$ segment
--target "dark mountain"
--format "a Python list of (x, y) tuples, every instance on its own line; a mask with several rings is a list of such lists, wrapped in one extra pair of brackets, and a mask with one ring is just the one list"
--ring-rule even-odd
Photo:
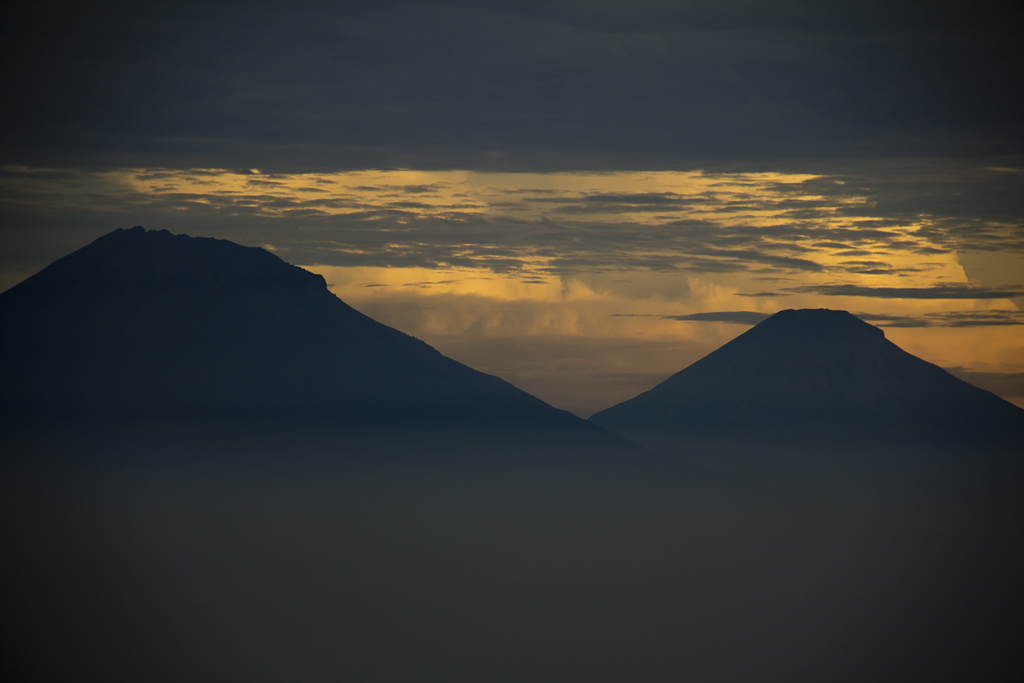
[(644, 445), (717, 470), (765, 481), (782, 482), (813, 494), (831, 493), (834, 488), (873, 490), (884, 485), (900, 486), (942, 480), (949, 484), (987, 478), (1015, 486), (1020, 474), (1019, 449), (1024, 436), (1024, 411), (998, 397), (958, 379), (941, 368), (905, 352), (886, 339), (883, 331), (842, 310), (783, 310), (643, 394), (592, 416), (591, 421)]
[(594, 415), (591, 422), (622, 432), (656, 430), (696, 436), (725, 433), (763, 436), (817, 433), (837, 440), (931, 432), (947, 436), (961, 434), (976, 439), (980, 429), (995, 434), (1024, 427), (1024, 411), (998, 397), (958, 379), (941, 368), (909, 354), (886, 339), (883, 331), (842, 310), (783, 310), (643, 394)]
[(520, 420), (568, 423), (577, 420), (497, 378), (480, 373), (444, 356), (426, 344), (358, 313), (331, 293), (322, 277), (288, 264), (267, 251), (218, 240), (135, 228), (116, 231), (57, 261), (0, 296), (0, 363), (2, 407), (5, 412), (39, 416), (122, 417), (172, 416), (284, 418), (327, 421), (378, 420)]

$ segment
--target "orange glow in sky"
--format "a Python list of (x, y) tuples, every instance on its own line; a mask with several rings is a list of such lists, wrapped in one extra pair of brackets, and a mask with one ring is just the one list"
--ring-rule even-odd
[[(806, 174), (667, 172), (504, 174), (457, 171), (368, 171), (285, 175), (213, 170), (177, 171), (142, 169), (68, 172), (58, 179), (40, 170), (5, 169), (3, 202), (44, 212), (65, 210), (111, 212), (114, 227), (130, 227), (134, 210), (154, 217), (145, 227), (227, 238), (272, 250), (286, 260), (323, 275), (336, 295), (373, 318), (420, 338), (467, 365), (502, 377), (553, 404), (585, 416), (642, 392), (749, 328), (723, 314), (739, 312), (769, 314), (787, 308), (835, 308), (872, 316), (902, 348), (942, 366), (1001, 373), (1024, 373), (1024, 319), (1013, 299), (992, 294), (972, 299), (964, 289), (1024, 286), (1024, 260), (998, 248), (1002, 226), (988, 225), (987, 245), (964, 245), (931, 216), (880, 217), (868, 194), (846, 187), (843, 180)], [(215, 226), (261, 225), (248, 241)], [(951, 287), (952, 298), (924, 297), (913, 293), (937, 287)], [(678, 317), (704, 313), (722, 320), (688, 321)]]

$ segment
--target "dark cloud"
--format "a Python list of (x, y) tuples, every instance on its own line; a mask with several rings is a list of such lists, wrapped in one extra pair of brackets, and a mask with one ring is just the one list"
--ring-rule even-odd
[(1024, 296), (1024, 287), (987, 288), (969, 284), (934, 285), (929, 287), (873, 287), (844, 284), (827, 284), (825, 285), (806, 285), (784, 288), (789, 292), (830, 296), (848, 296), (853, 297), (919, 299), (933, 300), (940, 299), (998, 299)]
[(677, 315), (635, 314), (611, 314), (615, 317), (647, 317), (686, 322), (717, 322), (748, 325), (755, 325), (768, 318), (772, 314), (746, 311), (720, 311), (718, 312), (704, 312), (691, 314)]
[(998, 155), (1024, 152), (1020, 120), (1024, 91), (1011, 85), (1024, 67), (1020, 3), (842, 2), (724, 0), (687, 2), (382, 2), (334, 3), (14, 3), (6, 7), (0, 35), (5, 106), (0, 113), (0, 145), (3, 161), (38, 166), (128, 166), (281, 170), (400, 167), (528, 170), (719, 167), (872, 157)]
[[(955, 328), (1024, 325), (1024, 311), (992, 310), (990, 311), (955, 311), (928, 313), (919, 316), (882, 314), (859, 312), (853, 313), (860, 319), (882, 327), (913, 328)], [(613, 317), (647, 317), (686, 322), (719, 322), (740, 324), (753, 326), (770, 317), (770, 313), (746, 311), (717, 311), (678, 315), (638, 314), (613, 314)]]
[(1021, 311), (1001, 310), (991, 310), (987, 311), (953, 311), (929, 313), (918, 316), (863, 313), (854, 313), (860, 319), (886, 327), (918, 328), (927, 327), (950, 327), (955, 328), (1024, 325), (1024, 315)]
[(632, 194), (594, 194), (582, 196), (578, 202), (564, 197), (558, 198), (543, 197), (529, 199), (528, 201), (561, 204), (553, 209), (554, 213), (571, 214), (603, 214), (647, 212), (654, 213), (666, 213), (704, 203), (705, 199), (701, 197), (684, 197), (671, 193), (636, 193)]
[[(882, 314), (859, 312), (853, 313), (860, 319), (882, 327), (917, 328), (932, 327), (955, 328), (1001, 326), (1017, 326), (1024, 325), (1024, 315), (1021, 311), (999, 310), (990, 311), (956, 311), (927, 313), (919, 316)], [(748, 311), (718, 311), (679, 315), (635, 314), (612, 314), (616, 317), (650, 317), (687, 322), (719, 322), (749, 325), (755, 325), (768, 318), (772, 314)]]
[(746, 311), (727, 311), (723, 312), (706, 312), (683, 315), (664, 316), (665, 319), (669, 319), (687, 322), (716, 322), (733, 323), (747, 325), (755, 325), (769, 317), (770, 314)]
[[(1024, 312), (1017, 310), (960, 310), (929, 313), (918, 315), (894, 315), (883, 313), (854, 312), (863, 321), (886, 328), (971, 328), (1017, 326), (1024, 325)], [(772, 314), (746, 310), (706, 311), (681, 315), (665, 315), (634, 313), (614, 313), (618, 317), (654, 317), (686, 323), (733, 323), (739, 325), (757, 325)]]
[(642, 206), (646, 205), (665, 206), (678, 206), (699, 202), (701, 198), (683, 197), (672, 193), (660, 192), (655, 193), (611, 194), (606, 193), (587, 195), (582, 198), (586, 202), (608, 204), (623, 204), (629, 206)]
[(985, 12), (975, 11), (959, 2), (947, 0), (896, 0), (888, 2), (877, 0), (818, 2), (814, 0), (788, 0), (767, 4), (753, 0), (691, 0), (684, 2), (669, 0), (634, 0), (585, 3), (561, 0), (521, 0), (514, 2), (503, 0), (463, 0), (458, 4), (474, 4), (532, 15), (548, 16), (559, 20), (609, 31), (629, 32), (691, 28), (726, 30), (749, 29), (782, 29), (795, 32), (825, 32), (837, 35), (872, 33), (883, 29), (908, 34), (937, 31), (1010, 35), (1011, 28), (1024, 12), (1013, 2), (988, 2), (983, 4)]

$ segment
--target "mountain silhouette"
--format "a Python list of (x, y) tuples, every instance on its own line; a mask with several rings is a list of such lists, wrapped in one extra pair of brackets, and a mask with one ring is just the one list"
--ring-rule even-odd
[(331, 294), (322, 277), (289, 264), (261, 248), (137, 227), (113, 232), (76, 251), (0, 295), (0, 362), (3, 376), (2, 407), (7, 412), (39, 416), (122, 417), (171, 416), (290, 418), (304, 420), (526, 420), (566, 423), (578, 420), (505, 382), (449, 359), (419, 340), (370, 319)]
[(941, 368), (909, 354), (885, 338), (884, 332), (844, 311), (822, 309), (781, 311), (643, 394), (592, 416), (590, 421), (652, 449), (681, 458), (710, 469), (794, 489), (820, 498), (851, 494), (861, 500), (876, 500), (886, 486), (889, 499), (904, 502), (908, 496), (934, 485), (948, 498), (952, 488), (972, 488), (972, 495), (988, 495), (996, 490), (1015, 497), (1021, 476), (1020, 442), (1024, 436), (1024, 410), (957, 378)]
[(836, 440), (930, 432), (945, 437), (961, 434), (973, 438), (981, 431), (993, 436), (1005, 435), (1024, 426), (1024, 411), (989, 392), (962, 381), (941, 368), (909, 354), (885, 338), (884, 332), (844, 311), (819, 309), (815, 310), (786, 310), (778, 313), (643, 394), (591, 416), (592, 422), (622, 432), (655, 430), (696, 436), (722, 434), (774, 435), (819, 434)]

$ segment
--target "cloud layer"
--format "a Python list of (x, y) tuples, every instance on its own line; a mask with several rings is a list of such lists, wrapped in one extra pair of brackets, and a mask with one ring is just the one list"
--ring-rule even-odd
[(524, 171), (644, 168), (706, 168), (739, 162), (766, 165), (838, 158), (1020, 154), (1024, 144), (1019, 123), (1024, 94), (1011, 84), (1024, 67), (1020, 3), (814, 2), (810, 0), (690, 2), (552, 2), (457, 1), (308, 3), (173, 2), (60, 4), (18, 3), (7, 9), (0, 39), (6, 105), (0, 113), (0, 144), (5, 162), (37, 166), (204, 167), (297, 171), (395, 167)]
[[(50, 170), (8, 166), (0, 171), (0, 209), (6, 214), (5, 237), (44, 219), (51, 226), (71, 216), (140, 223), (180, 230), (183, 224), (213, 235), (245, 234), (243, 242), (269, 245), (287, 260), (302, 264), (444, 268), (485, 268), (495, 272), (566, 275), (632, 270), (762, 277), (772, 288), (742, 288), (742, 294), (753, 297), (811, 292), (824, 295), (923, 298), (1001, 298), (1020, 295), (1020, 283), (1001, 283), (1000, 287), (970, 286), (950, 268), (960, 252), (1024, 254), (1024, 225), (1017, 210), (1024, 192), (1023, 172), (947, 163), (947, 171), (961, 171), (957, 185), (931, 178), (928, 166), (905, 170), (899, 182), (891, 182), (887, 168), (870, 174), (823, 175), (766, 173), (648, 172), (532, 174), (407, 171), (369, 171), (311, 174), (120, 169), (105, 171)], [(945, 194), (957, 194), (959, 202), (947, 202)]]

